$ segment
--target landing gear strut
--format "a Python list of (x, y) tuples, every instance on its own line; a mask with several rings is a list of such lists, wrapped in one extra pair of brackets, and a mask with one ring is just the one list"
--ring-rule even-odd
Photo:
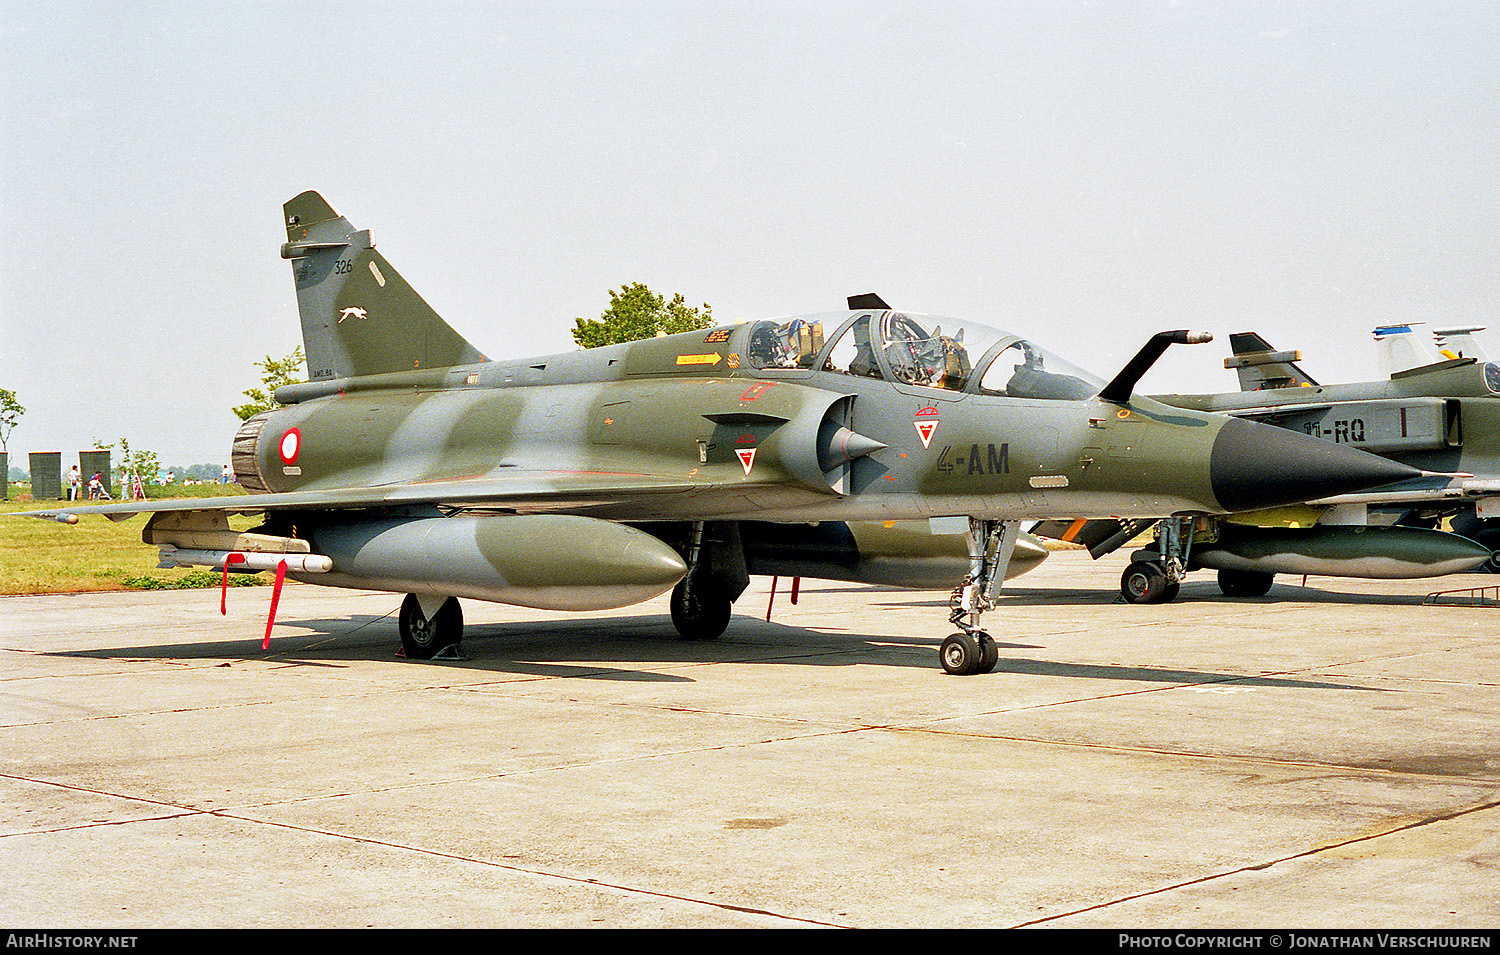
[(1193, 515), (1174, 515), (1158, 522), (1155, 531), (1156, 539), (1154, 545), (1133, 554), (1131, 562), (1122, 575), (1120, 588), (1123, 598), (1128, 602), (1142, 604), (1171, 602), (1177, 596), (1185, 576), (1190, 553), (1195, 519)]
[(950, 596), (950, 622), (961, 629), (945, 638), (940, 648), (940, 663), (946, 673), (961, 675), (991, 672), (998, 662), (998, 648), (992, 637), (980, 628), (981, 614), (993, 606), (993, 593), (1004, 580), (1019, 531), (1019, 521), (1000, 521), (971, 518), (966, 536), (971, 568), (963, 583)]

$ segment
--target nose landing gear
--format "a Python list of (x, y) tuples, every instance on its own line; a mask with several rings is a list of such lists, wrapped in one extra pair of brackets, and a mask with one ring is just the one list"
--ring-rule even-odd
[(993, 638), (979, 627), (982, 614), (993, 607), (993, 594), (1005, 577), (1019, 532), (1020, 521), (999, 521), (970, 518), (966, 538), (970, 561), (970, 572), (950, 596), (950, 622), (961, 630), (946, 637), (940, 646), (940, 664), (945, 672), (956, 675), (967, 675), (992, 672), (998, 662), (998, 647)]

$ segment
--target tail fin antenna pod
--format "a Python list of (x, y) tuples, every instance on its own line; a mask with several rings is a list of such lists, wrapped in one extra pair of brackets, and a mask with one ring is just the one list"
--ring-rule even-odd
[(316, 381), (485, 361), (484, 356), (451, 328), (376, 250), (369, 230), (357, 230), (316, 192), (308, 190), (283, 205), (288, 241), (281, 247), (281, 255), (292, 262), (310, 381)]

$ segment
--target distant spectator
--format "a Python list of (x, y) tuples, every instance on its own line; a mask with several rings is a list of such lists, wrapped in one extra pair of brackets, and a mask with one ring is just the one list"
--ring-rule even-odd
[(74, 465), (67, 474), (68, 496), (69, 501), (76, 501), (82, 485), (81, 473), (78, 465)]

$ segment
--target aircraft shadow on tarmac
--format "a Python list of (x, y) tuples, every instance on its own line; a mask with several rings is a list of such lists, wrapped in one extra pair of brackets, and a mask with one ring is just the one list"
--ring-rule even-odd
[[(1310, 585), (1276, 583), (1268, 594), (1258, 597), (1229, 597), (1220, 592), (1216, 583), (1205, 581), (1195, 584), (1185, 584), (1173, 604), (1185, 601), (1228, 604), (1261, 605), (1288, 603), (1415, 606), (1424, 603), (1424, 595), (1406, 594), (1351, 593), (1322, 590)], [(1097, 606), (1125, 602), (1118, 592), (1083, 589), (1007, 587), (995, 594), (997, 607), (1007, 604), (1022, 606), (1055, 606), (1082, 605)], [(947, 599), (923, 599), (919, 600), (896, 600), (879, 606), (948, 607)], [(898, 595), (903, 592), (892, 589), (891, 594)]]
[[(936, 670), (935, 640), (790, 626), (751, 617), (735, 617), (730, 634), (716, 640), (696, 641), (678, 637), (668, 617), (623, 617), (479, 624), (466, 626), (462, 659), (411, 663), (454, 671), (643, 682), (694, 683), (693, 677), (656, 668), (732, 663), (820, 666), (878, 665)], [(282, 665), (341, 668), (354, 661), (397, 661), (399, 646), (394, 618), (390, 614), (282, 620), (267, 652), (255, 641), (216, 641), (55, 652), (50, 656), (129, 660), (221, 660), (226, 667), (238, 662), (265, 661)], [(1374, 687), (1282, 677), (1142, 666), (1103, 665), (1001, 657), (993, 674), (1189, 685), (1224, 685), (1310, 689), (1379, 691)], [(1001, 643), (1003, 650), (1043, 649), (1039, 644)]]
[(1270, 687), (1304, 689), (1358, 690), (1373, 692), (1388, 692), (1382, 688), (1280, 677), (1242, 675), (1173, 669), (1067, 663), (1026, 659), (1008, 659), (1001, 657), (994, 673), (1104, 680), (1112, 680), (1194, 685), (1230, 685), (1240, 687)]

